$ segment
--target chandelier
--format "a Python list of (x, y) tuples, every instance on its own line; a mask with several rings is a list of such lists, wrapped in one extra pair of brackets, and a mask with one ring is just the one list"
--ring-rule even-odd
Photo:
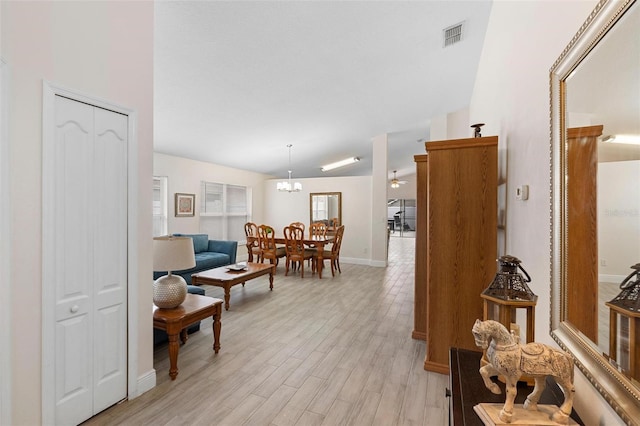
[(292, 179), (291, 177), (292, 173), (291, 166), (291, 150), (292, 144), (288, 144), (287, 146), (289, 150), (289, 163), (288, 176), (288, 180), (284, 181), (277, 182), (277, 190), (283, 192), (298, 192), (302, 190), (302, 185), (298, 182), (292, 183)]

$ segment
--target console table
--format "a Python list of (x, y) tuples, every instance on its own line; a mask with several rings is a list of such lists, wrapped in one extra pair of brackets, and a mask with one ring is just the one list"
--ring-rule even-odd
[[(484, 426), (483, 422), (475, 412), (473, 407), (480, 403), (505, 403), (505, 386), (502, 382), (496, 381), (503, 393), (497, 396), (486, 388), (479, 371), (482, 352), (473, 351), (457, 348), (450, 348), (450, 364), (449, 387), (448, 392), (450, 413), (449, 424), (455, 426)], [(538, 404), (547, 404), (560, 405), (564, 399), (563, 393), (552, 378), (547, 378), (547, 385)], [(518, 392), (515, 402), (517, 404), (523, 404), (528, 394), (533, 391), (533, 386), (529, 386), (522, 382), (518, 382)], [(573, 409), (570, 417), (580, 424), (584, 424)]]
[(182, 343), (186, 343), (187, 337), (187, 327), (192, 324), (208, 317), (213, 317), (213, 329), (214, 337), (213, 350), (217, 354), (220, 348), (220, 338), (221, 324), (220, 320), (222, 311), (221, 307), (223, 302), (221, 299), (192, 294), (187, 294), (184, 302), (176, 308), (168, 309), (161, 309), (154, 305), (153, 314), (153, 326), (158, 329), (165, 330), (168, 336), (169, 344), (170, 368), (169, 373), (171, 380), (175, 380), (178, 374), (177, 364), (179, 348), (178, 336), (180, 336)]

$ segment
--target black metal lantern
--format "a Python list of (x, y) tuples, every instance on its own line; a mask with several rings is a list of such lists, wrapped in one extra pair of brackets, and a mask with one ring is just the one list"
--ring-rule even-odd
[[(625, 278), (620, 285), (621, 292), (613, 299), (609, 303), (623, 309), (633, 312), (640, 312), (640, 263), (630, 266), (634, 271)], [(635, 277), (635, 281), (631, 279)]]
[[(537, 296), (532, 292), (526, 283), (532, 280), (520, 264), (521, 262), (518, 258), (508, 255), (499, 257), (498, 261), (500, 265), (500, 269), (491, 283), (481, 294), (488, 296), (505, 300), (513, 300), (532, 301), (537, 300)], [(518, 272), (518, 268), (526, 275), (526, 279)]]

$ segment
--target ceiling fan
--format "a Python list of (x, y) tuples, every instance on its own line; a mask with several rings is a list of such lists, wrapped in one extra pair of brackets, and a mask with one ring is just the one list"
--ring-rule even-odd
[(398, 188), (399, 186), (399, 185), (408, 183), (407, 181), (403, 180), (398, 180), (396, 175), (397, 171), (395, 169), (394, 171), (394, 176), (392, 180), (391, 181), (391, 187), (394, 188)]

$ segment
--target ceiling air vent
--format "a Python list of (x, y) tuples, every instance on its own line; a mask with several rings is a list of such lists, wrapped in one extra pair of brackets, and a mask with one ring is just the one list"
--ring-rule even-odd
[(444, 29), (443, 31), (444, 41), (444, 47), (447, 47), (456, 43), (460, 42), (462, 39), (463, 22), (458, 24), (454, 25)]

